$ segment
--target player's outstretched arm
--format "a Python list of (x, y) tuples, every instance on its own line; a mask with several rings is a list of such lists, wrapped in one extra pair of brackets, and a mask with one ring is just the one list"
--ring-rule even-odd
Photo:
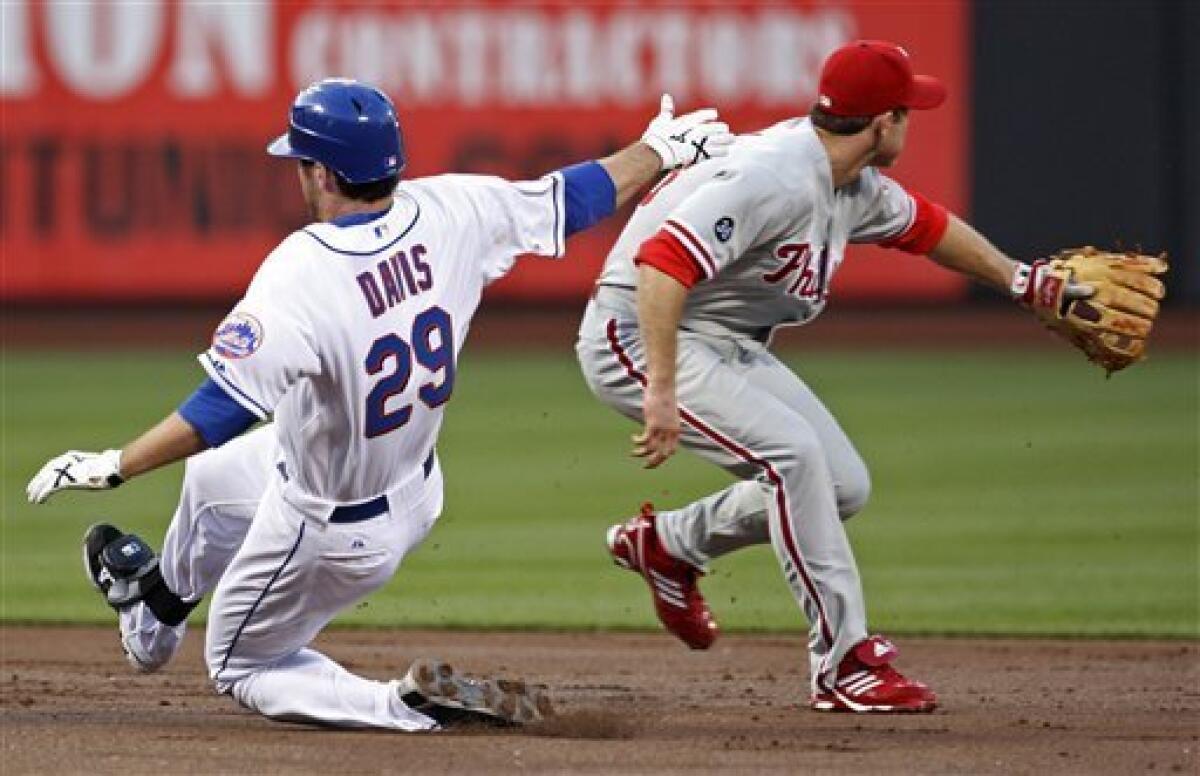
[[(1039, 287), (1051, 276), (1037, 273), (1033, 266), (1009, 258), (968, 224), (955, 216), (950, 214), (946, 232), (929, 255), (935, 262), (1003, 292), (1008, 292), (1018, 301), (1033, 308), (1039, 296)], [(1084, 283), (1068, 283), (1063, 293), (1068, 300), (1085, 299), (1092, 295), (1093, 289)]]
[(966, 224), (951, 216), (946, 232), (930, 255), (937, 262), (1008, 292), (1014, 300), (1031, 311), (1044, 325), (1082, 351), (1087, 358), (1110, 374), (1141, 361), (1166, 288), (1158, 277), (1169, 269), (1163, 256), (1099, 250), (1090, 246), (1066, 250), (1028, 264), (1008, 259)]
[(930, 258), (939, 264), (999, 290), (1006, 291), (1010, 288), (1018, 263), (1009, 258), (967, 223), (951, 214), (944, 235), (929, 254)]
[(31, 503), (43, 504), (54, 493), (64, 490), (104, 490), (114, 488), (133, 477), (182, 459), (206, 449), (207, 445), (196, 430), (177, 413), (173, 413), (121, 450), (112, 449), (97, 453), (78, 451), (70, 451), (52, 459), (44, 465), (27, 485), (27, 496)]
[(121, 459), (121, 473), (126, 480), (186, 458), (203, 451), (209, 446), (196, 428), (183, 418), (178, 412), (174, 412), (158, 424), (130, 443), (123, 449)]
[(704, 109), (675, 118), (673, 101), (669, 95), (663, 95), (659, 114), (651, 121), (640, 140), (605, 158), (573, 165), (558, 172), (564, 184), (564, 236), (568, 237), (593, 226), (635, 197), (664, 171), (685, 167), (703, 160), (727, 155), (734, 139), (726, 124), (718, 121), (715, 109)]
[(484, 270), (487, 283), (499, 278), (512, 267), (511, 257), (527, 254), (558, 257), (565, 255), (565, 239), (601, 223), (653, 182), (663, 171), (677, 169), (705, 159), (726, 156), (734, 140), (726, 125), (716, 120), (716, 110), (706, 109), (676, 117), (670, 95), (663, 95), (660, 113), (651, 121), (640, 140), (603, 159), (585, 161), (552, 172), (535, 181), (513, 182), (481, 176), (458, 176), (466, 195), (475, 201), (473, 211), (478, 216), (492, 248), (501, 248), (505, 259)]
[(210, 447), (216, 447), (246, 431), (258, 420), (209, 379), (204, 382), (176, 411), (120, 450), (113, 449), (98, 453), (70, 451), (47, 462), (26, 486), (30, 503), (43, 503), (56, 492), (69, 489), (102, 490), (114, 488), (131, 478), (189, 457)]
[(611, 178), (615, 193), (613, 210), (618, 209), (633, 198), (656, 178), (663, 169), (661, 157), (648, 145), (639, 141), (612, 155), (598, 161)]
[(611, 178), (616, 191), (615, 206), (619, 208), (635, 196), (661, 172), (689, 166), (704, 160), (727, 155), (734, 140), (726, 123), (718, 121), (718, 112), (708, 107), (676, 118), (672, 96), (664, 94), (661, 99), (659, 113), (650, 123), (640, 140), (620, 151), (599, 161)]

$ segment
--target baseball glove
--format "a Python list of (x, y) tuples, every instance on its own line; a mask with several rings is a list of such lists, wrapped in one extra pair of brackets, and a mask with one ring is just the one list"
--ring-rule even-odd
[(1108, 375), (1142, 359), (1148, 337), (1159, 310), (1159, 302), (1165, 295), (1165, 285), (1156, 275), (1166, 273), (1168, 266), (1164, 256), (1153, 256), (1132, 252), (1112, 252), (1088, 246), (1062, 251), (1048, 259), (1021, 266), (1013, 283), (1013, 294), (1031, 308), (1045, 325), (1083, 351), (1089, 360), (1105, 369)]

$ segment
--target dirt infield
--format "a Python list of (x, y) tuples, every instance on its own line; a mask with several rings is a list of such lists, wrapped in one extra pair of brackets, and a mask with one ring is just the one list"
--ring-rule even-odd
[(901, 666), (937, 688), (944, 706), (934, 714), (898, 717), (817, 714), (801, 706), (800, 638), (726, 636), (708, 653), (689, 653), (664, 635), (334, 631), (318, 640), (322, 649), (362, 674), (383, 678), (398, 675), (413, 657), (435, 654), (466, 669), (519, 675), (550, 685), (561, 713), (536, 729), (415, 734), (332, 731), (267, 721), (212, 693), (202, 674), (200, 634), (192, 632), (178, 660), (162, 674), (141, 677), (127, 671), (111, 629), (9, 627), (2, 630), (3, 773), (621, 773), (1071, 773), (1196, 772), (1200, 767), (1200, 644), (1193, 642), (1136, 642), (904, 639)]

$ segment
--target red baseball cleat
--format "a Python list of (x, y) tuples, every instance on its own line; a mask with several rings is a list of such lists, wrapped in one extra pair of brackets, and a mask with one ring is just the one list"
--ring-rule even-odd
[(873, 636), (858, 643), (843, 659), (839, 666), (834, 686), (815, 694), (811, 701), (812, 709), (820, 711), (871, 713), (915, 713), (932, 711), (938, 705), (935, 693), (922, 683), (908, 679), (891, 667), (890, 663), (898, 654), (896, 647), (882, 636)]
[(670, 556), (661, 545), (656, 530), (656, 517), (649, 503), (642, 505), (641, 514), (625, 523), (612, 526), (607, 533), (607, 545), (614, 562), (623, 568), (640, 573), (650, 587), (657, 615), (664, 626), (692, 649), (707, 649), (716, 640), (719, 630), (698, 588), (696, 580), (703, 572), (686, 562)]

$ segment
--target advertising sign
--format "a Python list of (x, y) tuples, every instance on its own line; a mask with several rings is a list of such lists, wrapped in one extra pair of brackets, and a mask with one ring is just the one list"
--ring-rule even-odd
[[(267, 252), (306, 218), (292, 163), (267, 158), (265, 144), (285, 128), (288, 106), (299, 88), (333, 74), (366, 80), (386, 90), (397, 104), (409, 152), (409, 177), (455, 171), (531, 178), (568, 163), (603, 155), (637, 138), (667, 90), (682, 111), (715, 105), (736, 131), (749, 131), (806, 111), (813, 101), (820, 64), (830, 50), (855, 37), (895, 39), (909, 49), (919, 70), (943, 77), (952, 94), (946, 106), (913, 118), (907, 153), (894, 174), (906, 184), (960, 212), (966, 206), (967, 102), (965, 11), (961, 3), (820, 2), (787, 5), (739, 3), (366, 3), (290, 2), (214, 3), (203, 0), (49, 3), (9, 0), (0, 5), (0, 230), (4, 251), (0, 295), (7, 300), (216, 300), (237, 296)], [(962, 282), (918, 259), (869, 248), (847, 263), (833, 290), (839, 298), (952, 298), (962, 293)], [(620, 225), (621, 219), (573, 240), (564, 262), (526, 261), (492, 293), (510, 299), (577, 300), (585, 295)]]

